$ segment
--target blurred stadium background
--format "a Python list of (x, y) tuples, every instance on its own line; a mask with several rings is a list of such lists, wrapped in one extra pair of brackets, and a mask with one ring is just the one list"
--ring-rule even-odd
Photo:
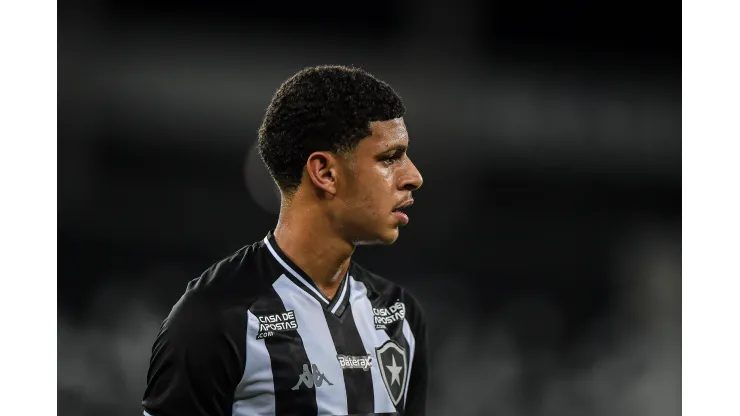
[(680, 43), (677, 14), (657, 3), (548, 2), (463, 0), (344, 2), (177, 2), (105, 0), (60, 2), (58, 28), (58, 221), (59, 225), (58, 398), (59, 415), (138, 415), (151, 346), (160, 323), (187, 284), (214, 261), (262, 237), (276, 222), (277, 194), (254, 150), (256, 130), (273, 92), (283, 80), (305, 66), (336, 63), (363, 67), (391, 84), (405, 100), (412, 144), (410, 153), (425, 178), (408, 226), (395, 246), (361, 248), (355, 257), (367, 267), (409, 287), (422, 301), (430, 321), (432, 363), (430, 415), (605, 415), (680, 415), (681, 380), (681, 97)]

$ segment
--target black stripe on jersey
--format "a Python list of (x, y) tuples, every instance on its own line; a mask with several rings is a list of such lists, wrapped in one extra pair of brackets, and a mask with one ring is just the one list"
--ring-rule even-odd
[[(390, 339), (396, 342), (408, 352), (410, 352), (408, 348), (409, 348), (403, 333), (403, 320), (399, 320), (387, 325), (385, 331)], [(382, 297), (375, 295), (369, 295), (369, 299), (373, 308), (384, 308), (388, 306)], [(365, 283), (368, 291), (372, 289)], [(408, 311), (408, 305), (405, 305), (407, 309)]]
[[(314, 415), (318, 413), (318, 409), (315, 389), (304, 388), (295, 390), (291, 390), (298, 382), (303, 369), (296, 366), (309, 361), (302, 339), (297, 331), (277, 332), (272, 336), (265, 338), (265, 344), (270, 357), (274, 385), (275, 401), (275, 416), (300, 415)], [(286, 312), (286, 308), (276, 291), (270, 286), (267, 294), (255, 302), (250, 309), (255, 316), (265, 315)], [(290, 338), (294, 342), (286, 342), (286, 337)]]
[[(373, 413), (374, 408), (374, 396), (372, 375), (370, 371), (356, 368), (344, 368), (343, 373), (346, 392), (348, 411), (349, 415)], [(363, 357), (373, 353), (366, 351), (360, 335), (351, 312), (344, 314), (340, 317), (334, 316), (330, 311), (324, 310), (326, 320), (338, 354), (359, 357)], [(351, 305), (346, 308), (351, 309)]]

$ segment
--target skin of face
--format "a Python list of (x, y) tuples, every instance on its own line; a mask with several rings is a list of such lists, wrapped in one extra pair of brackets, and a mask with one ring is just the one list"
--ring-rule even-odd
[(329, 198), (328, 211), (332, 227), (355, 245), (384, 244), (391, 244), (396, 241), (399, 235), (399, 227), (404, 226), (406, 221), (403, 216), (393, 212), (399, 205), (413, 201), (412, 192), (420, 188), (423, 182), (421, 174), (408, 156), (409, 137), (403, 117), (391, 120), (371, 122), (371, 135), (361, 140), (352, 153), (334, 160), (335, 174), (333, 198)]

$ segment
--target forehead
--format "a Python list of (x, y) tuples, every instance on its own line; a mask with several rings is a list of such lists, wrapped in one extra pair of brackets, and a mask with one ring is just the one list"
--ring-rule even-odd
[(407, 144), (409, 139), (407, 130), (403, 118), (398, 118), (393, 120), (381, 121), (375, 121), (370, 123), (371, 129), (371, 135), (360, 142), (361, 146), (377, 149), (387, 148), (401, 144)]

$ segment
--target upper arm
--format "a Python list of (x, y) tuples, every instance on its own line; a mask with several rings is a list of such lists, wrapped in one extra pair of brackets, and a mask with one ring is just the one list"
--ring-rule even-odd
[(212, 416), (231, 415), (234, 391), (243, 374), (246, 357), (246, 314), (241, 314), (236, 311), (225, 311), (203, 299), (195, 297), (191, 293), (183, 296), (162, 325), (153, 346), (147, 378), (147, 385), (142, 403), (144, 410), (152, 416)]
[(407, 318), (414, 336), (415, 344), (413, 362), (412, 362), (404, 414), (416, 416), (426, 414), (426, 407), (428, 383), (428, 374), (429, 368), (427, 352), (428, 348), (428, 340), (426, 322), (423, 311), (418, 301), (412, 296), (407, 294), (409, 308)]

